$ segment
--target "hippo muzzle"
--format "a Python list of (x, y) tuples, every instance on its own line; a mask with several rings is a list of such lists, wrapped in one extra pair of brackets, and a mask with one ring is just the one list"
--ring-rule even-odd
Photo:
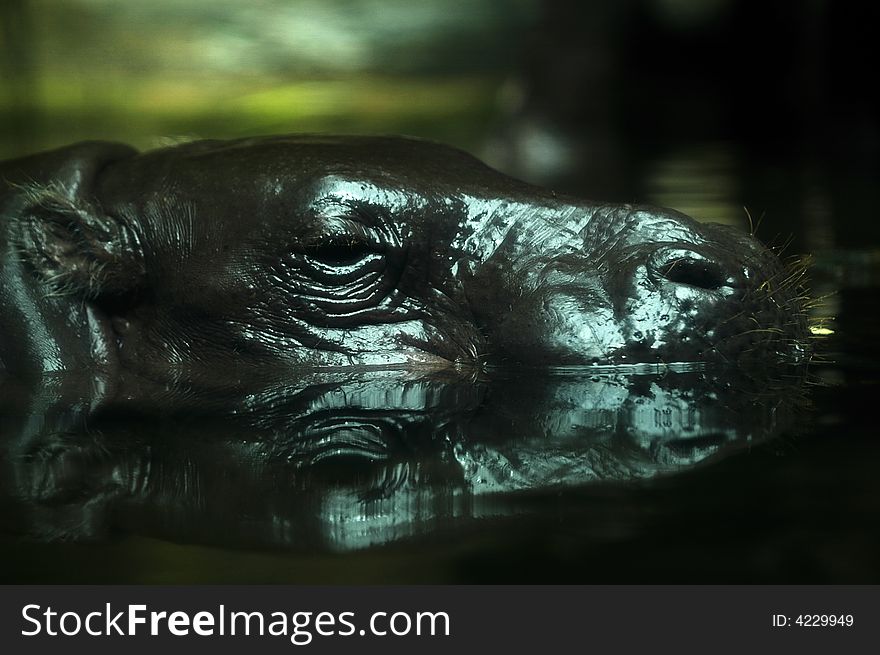
[(598, 206), (588, 210), (586, 223), (570, 237), (560, 230), (539, 247), (527, 236), (521, 245), (499, 250), (481, 268), (483, 298), (474, 307), (492, 307), (490, 296), (503, 288), (508, 294), (508, 312), (479, 314), (508, 361), (570, 365), (715, 362), (744, 366), (754, 360), (799, 361), (807, 357), (807, 326), (801, 305), (803, 266), (783, 267), (777, 257), (756, 240), (725, 225), (698, 223), (679, 213), (645, 206)]
[(775, 255), (752, 237), (721, 225), (701, 224), (677, 212), (641, 206), (597, 204), (559, 195), (506, 177), (459, 150), (410, 138), (290, 136), (229, 141), (203, 141), (142, 153), (117, 144), (87, 143), (4, 163), (0, 196), (0, 359), (7, 372), (23, 376), (70, 369), (101, 370), (114, 377), (199, 387), (259, 376), (351, 367), (389, 367), (470, 371), (512, 366), (545, 367), (701, 362), (741, 367), (808, 358), (801, 268), (784, 268)]

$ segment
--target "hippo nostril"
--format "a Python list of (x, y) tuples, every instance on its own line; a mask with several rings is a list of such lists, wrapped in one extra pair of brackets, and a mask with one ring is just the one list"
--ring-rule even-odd
[(649, 265), (655, 276), (660, 277), (674, 283), (710, 290), (718, 289), (728, 284), (728, 280), (721, 266), (715, 262), (694, 251), (682, 249), (663, 249), (656, 252), (652, 257)]
[(719, 267), (712, 262), (698, 261), (687, 259), (678, 259), (665, 266), (661, 271), (664, 277), (673, 282), (706, 289), (718, 289), (724, 285), (725, 279)]

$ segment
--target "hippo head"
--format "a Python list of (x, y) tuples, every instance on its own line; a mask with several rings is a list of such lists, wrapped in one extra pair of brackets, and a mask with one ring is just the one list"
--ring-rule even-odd
[[(119, 145), (89, 143), (4, 164), (7, 187), (0, 195), (4, 284), (0, 340), (30, 339), (34, 346), (0, 346), (7, 369), (29, 357), (32, 366), (81, 366), (95, 363), (152, 382), (214, 383), (228, 378), (309, 369), (356, 367), (445, 368), (470, 371), (502, 366), (536, 367), (707, 362), (740, 367), (806, 358), (807, 331), (797, 271), (787, 271), (772, 253), (752, 237), (721, 225), (701, 224), (677, 212), (641, 206), (597, 204), (562, 196), (506, 177), (458, 150), (413, 139), (315, 136), (196, 142), (140, 154)], [(66, 356), (72, 347), (85, 355)]]

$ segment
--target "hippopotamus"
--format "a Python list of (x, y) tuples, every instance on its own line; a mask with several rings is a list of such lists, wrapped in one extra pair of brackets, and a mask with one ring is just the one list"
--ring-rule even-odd
[(665, 365), (683, 363), (744, 368), (807, 358), (808, 333), (798, 275), (751, 235), (720, 224), (701, 223), (675, 211), (642, 205), (597, 203), (560, 194), (508, 177), (458, 149), (414, 138), (302, 135), (200, 141), (144, 152), (113, 142), (86, 142), (0, 164), (0, 365), (7, 375), (36, 379), (56, 371), (78, 371), (102, 377), (114, 394), (133, 396), (138, 383), (192, 390), (240, 380), (375, 367), (443, 371), (466, 376), (497, 369), (545, 370), (554, 367)]

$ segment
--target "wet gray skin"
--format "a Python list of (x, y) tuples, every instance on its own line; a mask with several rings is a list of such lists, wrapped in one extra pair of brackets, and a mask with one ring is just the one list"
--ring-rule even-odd
[(641, 206), (597, 204), (559, 195), (506, 177), (458, 150), (418, 140), (398, 138), (289, 136), (224, 142), (204, 141), (140, 154), (119, 144), (89, 143), (0, 164), (0, 358), (8, 374), (37, 379), (56, 371), (90, 371), (103, 381), (99, 396), (129, 401), (157, 393), (170, 397), (246, 384), (271, 376), (300, 376), (310, 371), (379, 367), (412, 371), (451, 371), (466, 378), (504, 368), (694, 363), (744, 369), (807, 358), (807, 333), (797, 272), (789, 273), (757, 239), (724, 226), (699, 223), (677, 212)]

